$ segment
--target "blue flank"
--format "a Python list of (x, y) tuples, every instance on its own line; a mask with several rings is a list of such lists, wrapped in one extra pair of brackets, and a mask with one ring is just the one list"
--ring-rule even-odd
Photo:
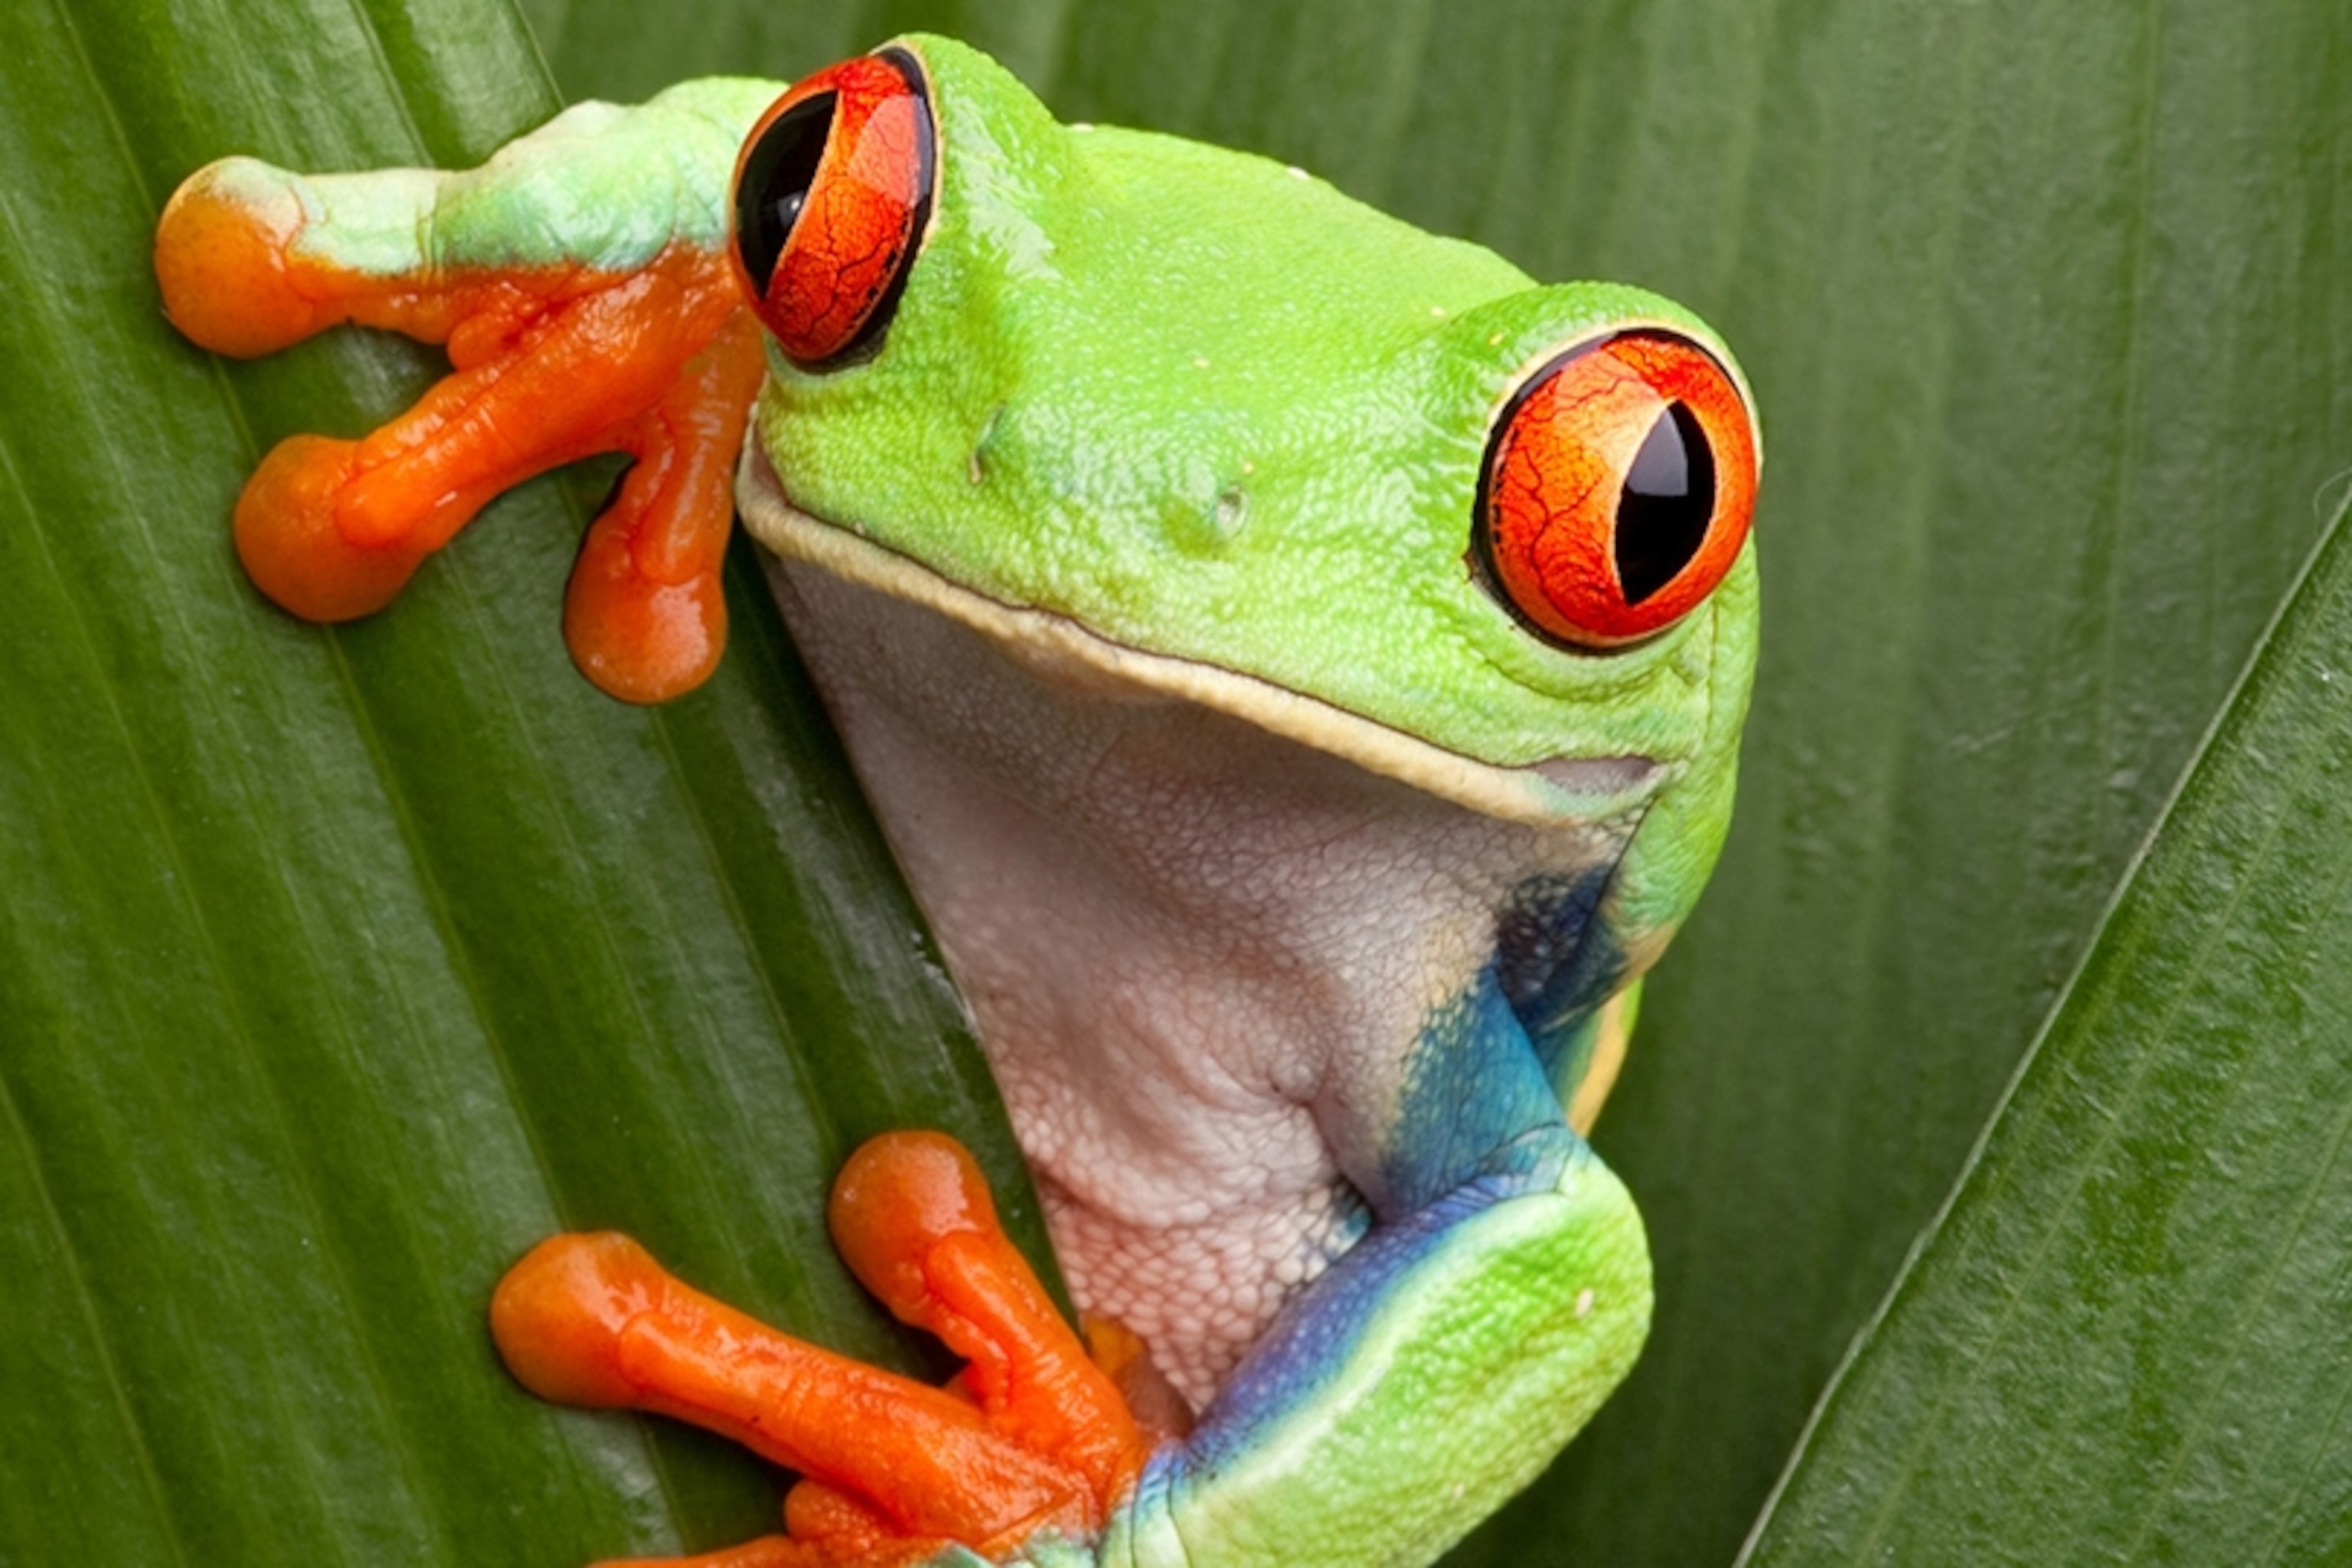
[(1522, 1147), (1532, 1136), (1564, 1124), (1564, 1110), (1522, 1021), (1501, 990), (1496, 962), (1489, 961), (1465, 993), (1430, 1010), (1401, 1094), (1395, 1127), (1380, 1156), (1379, 1191), (1366, 1193), (1377, 1218), (1391, 1222), (1417, 1215), (1483, 1176), (1524, 1171), (1528, 1156)]
[(1362, 1194), (1378, 1223), (1281, 1314), (1210, 1407), (1188, 1444), (1160, 1452), (1139, 1482), (1139, 1505), (1162, 1507), (1174, 1492), (1213, 1484), (1218, 1470), (1318, 1396), (1408, 1273), (1437, 1268), (1457, 1225), (1513, 1196), (1557, 1188), (1569, 1167), (1594, 1157), (1567, 1124), (1554, 1078), (1566, 1051), (1590, 1038), (1595, 1013), (1622, 978), (1622, 951), (1592, 919), (1614, 866), (1577, 877), (1546, 875), (1521, 885), (1497, 917), (1496, 951), (1463, 992), (1432, 1008), (1424, 1020), (1391, 1134), (1378, 1161), (1378, 1190)]
[(1565, 1103), (1582, 1076), (1582, 1064), (1567, 1059), (1573, 1049), (1589, 1052), (1595, 1013), (1623, 983), (1625, 963), (1622, 945), (1594, 915), (1615, 868), (1612, 863), (1575, 876), (1547, 874), (1521, 882), (1498, 917), (1495, 968), (1501, 991), (1533, 1043), (1548, 1076)]

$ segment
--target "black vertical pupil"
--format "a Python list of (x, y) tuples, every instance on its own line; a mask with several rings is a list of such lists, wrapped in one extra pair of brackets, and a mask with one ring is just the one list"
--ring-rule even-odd
[(820, 93), (790, 109), (765, 130), (747, 159), (736, 190), (738, 241), (746, 272), (764, 292), (806, 201), (825, 146), (837, 101), (837, 93)]
[(1716, 483), (1711, 450), (1697, 418), (1686, 405), (1677, 400), (1662, 411), (1642, 445), (1625, 479), (1617, 515), (1613, 557), (1627, 605), (1639, 605), (1670, 583), (1700, 550), (1714, 511)]

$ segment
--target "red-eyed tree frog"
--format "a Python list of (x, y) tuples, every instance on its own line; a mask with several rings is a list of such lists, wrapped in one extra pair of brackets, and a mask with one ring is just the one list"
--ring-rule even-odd
[(171, 318), (202, 344), (250, 355), (352, 320), (446, 343), (455, 372), (408, 414), (357, 443), (296, 437), (269, 454), (236, 508), (238, 548), (268, 595), (318, 620), (373, 612), (499, 489), (578, 455), (622, 449), (637, 460), (582, 548), (565, 612), (577, 663), (615, 695), (654, 700), (700, 680), (724, 640), (716, 573), (733, 500), (979, 1026), (1089, 1331), (1074, 1334), (1003, 1237), (969, 1155), (940, 1134), (891, 1134), (856, 1155), (834, 1193), (835, 1237), (869, 1288), (970, 1363), (945, 1391), (867, 1368), (765, 1327), (677, 1282), (623, 1237), (557, 1237), (519, 1262), (492, 1301), (493, 1332), (517, 1376), (549, 1398), (666, 1412), (730, 1434), (797, 1472), (782, 1533), (692, 1562), (734, 1568), (861, 1563), (1424, 1563), (1541, 1469), (1627, 1372), (1649, 1322), (1650, 1266), (1636, 1209), (1583, 1138), (1617, 1069), (1642, 978), (1697, 897), (1726, 832), (1758, 630), (1750, 514), (1760, 455), (1750, 395), (1727, 348), (1682, 308), (1618, 285), (1538, 286), (1492, 253), (1385, 218), (1294, 168), (1165, 136), (1060, 123), (984, 56), (914, 36), (795, 84), (699, 79), (633, 109), (581, 104), (471, 172), (305, 176), (233, 158), (194, 174), (163, 216), (156, 261)]

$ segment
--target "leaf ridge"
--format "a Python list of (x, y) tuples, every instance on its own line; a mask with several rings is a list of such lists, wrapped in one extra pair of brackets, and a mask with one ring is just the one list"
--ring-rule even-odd
[(26, 1150), (27, 1168), (35, 1189), (42, 1228), (52, 1237), (68, 1275), (77, 1316), (80, 1318), (103, 1372), (104, 1381), (145, 1491), (163, 1527), (160, 1532), (170, 1544), (173, 1562), (185, 1568), (190, 1560), (142, 1422), (138, 1418), (109, 1333), (99, 1316), (72, 1232), (57, 1209), (37, 1142), (24, 1121), (5, 1067), (5, 1058), (0, 1056), (0, 1115), (13, 1139)]

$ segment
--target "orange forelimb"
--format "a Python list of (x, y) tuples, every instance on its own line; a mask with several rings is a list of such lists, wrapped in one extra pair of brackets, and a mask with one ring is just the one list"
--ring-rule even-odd
[(731, 520), (730, 476), (762, 367), (760, 340), (723, 253), (674, 244), (641, 270), (617, 274), (565, 267), (379, 276), (336, 268), (303, 254), (299, 203), (205, 170), (184, 185), (159, 223), (156, 264), (168, 314), (193, 340), (228, 354), (263, 354), (344, 321), (380, 326), (447, 345), (454, 370), (405, 413), (357, 442), (301, 435), (280, 444), (256, 471), (236, 510), (237, 550), (257, 587), (290, 612), (319, 622), (352, 619), (384, 607), (425, 560), (499, 493), (552, 467), (599, 452), (624, 451), (637, 459), (614, 504), (591, 531), (567, 597), (566, 635), (577, 663), (602, 689), (630, 701), (658, 701), (693, 689), (714, 668), (726, 636), (719, 569)]
[(719, 573), (731, 524), (734, 463), (763, 365), (761, 340), (754, 319), (740, 310), (732, 314), (709, 344), (687, 364), (677, 383), (630, 428), (626, 448), (639, 455), (614, 500), (590, 527), (566, 589), (565, 637), (576, 665), (600, 688), (625, 700), (652, 703), (693, 689), (709, 675), (724, 649), (727, 622)]

